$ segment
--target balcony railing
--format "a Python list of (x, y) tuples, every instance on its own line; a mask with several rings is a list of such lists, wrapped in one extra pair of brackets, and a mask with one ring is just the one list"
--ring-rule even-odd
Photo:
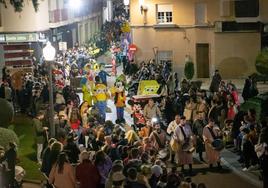
[(61, 21), (65, 21), (68, 20), (69, 16), (68, 15), (68, 9), (55, 9), (57, 10), (49, 11), (49, 22), (52, 23), (56, 23)]
[(77, 18), (90, 15), (91, 14), (98, 13), (96, 12), (102, 11), (102, 3), (98, 2), (93, 2), (95, 3), (91, 3), (88, 5), (83, 6), (80, 10), (76, 12), (68, 9), (69, 8), (57, 9), (49, 11), (49, 22), (51, 23), (55, 23), (68, 20), (68, 19)]

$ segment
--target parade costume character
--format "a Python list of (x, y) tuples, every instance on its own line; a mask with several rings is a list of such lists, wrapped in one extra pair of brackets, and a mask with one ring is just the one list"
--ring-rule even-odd
[(86, 73), (86, 77), (92, 89), (94, 86), (94, 82), (95, 76), (96, 76), (94, 71), (91, 69), (95, 68), (92, 66), (94, 62), (94, 60), (91, 65), (91, 63), (87, 63), (84, 67), (84, 72)]
[(116, 107), (117, 117), (116, 123), (121, 123), (125, 122), (124, 115), (124, 109), (126, 105), (125, 103), (126, 101), (125, 89), (124, 84), (122, 81), (119, 80), (115, 82), (115, 90), (114, 103)]
[(213, 142), (218, 139), (220, 135), (220, 131), (219, 127), (216, 126), (213, 119), (210, 118), (209, 120), (209, 124), (204, 127), (203, 132), (203, 139), (205, 143), (205, 147), (206, 153), (207, 162), (211, 168), (215, 162), (216, 164), (217, 162), (218, 168), (222, 168), (220, 164), (220, 150), (216, 148), (213, 146)]
[(55, 84), (57, 88), (62, 89), (64, 88), (65, 84), (64, 75), (63, 77), (63, 72), (59, 69), (55, 69), (54, 71), (53, 69), (53, 74), (55, 77)]
[(207, 123), (204, 117), (203, 112), (198, 112), (198, 118), (194, 121), (193, 126), (193, 132), (196, 138), (196, 153), (200, 154), (199, 155), (200, 162), (201, 161), (205, 161), (203, 160), (203, 156), (202, 154), (205, 150), (203, 138), (203, 129), (206, 125)]
[(90, 82), (91, 81), (86, 81), (86, 83), (82, 83), (83, 100), (84, 101), (86, 101), (90, 107), (91, 106), (93, 105), (93, 99), (92, 88)]
[(98, 75), (100, 78), (103, 84), (107, 85), (107, 76), (111, 76), (104, 70), (104, 68), (102, 64), (100, 67), (100, 73), (99, 71)]
[(184, 170), (184, 165), (189, 165), (189, 171), (191, 174), (192, 170), (193, 158), (192, 153), (194, 149), (193, 146), (193, 139), (192, 135), (193, 135), (190, 125), (186, 124), (186, 118), (183, 116), (182, 115), (180, 125), (176, 127), (173, 138), (178, 142), (178, 146), (179, 145), (177, 154), (178, 154), (179, 163), (181, 166), (183, 172)]
[(133, 110), (132, 114), (133, 120), (135, 125), (140, 129), (145, 126), (146, 121), (143, 115), (142, 108), (140, 104), (136, 104), (134, 103), (132, 107), (132, 112)]
[(96, 106), (99, 111), (101, 119), (104, 121), (105, 121), (106, 117), (107, 101), (107, 100), (109, 97), (109, 93), (108, 93), (106, 85), (100, 83), (96, 85), (94, 91), (94, 96), (96, 99)]
[(174, 120), (169, 124), (167, 130), (167, 135), (168, 133), (171, 137), (170, 145), (171, 161), (173, 163), (175, 163), (175, 153), (176, 153), (178, 149), (178, 145), (176, 141), (174, 140), (173, 136), (176, 128), (179, 126), (180, 122), (180, 116), (178, 115), (176, 115)]

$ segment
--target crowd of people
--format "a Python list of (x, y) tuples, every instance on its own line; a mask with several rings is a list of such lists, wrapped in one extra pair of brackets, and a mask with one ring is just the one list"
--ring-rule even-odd
[[(54, 186), (58, 188), (75, 188), (78, 183), (81, 188), (91, 187), (96, 188), (191, 188), (195, 187), (202, 188), (207, 186), (203, 183), (193, 183), (190, 177), (196, 174), (193, 158), (195, 151), (199, 158), (199, 161), (207, 164), (208, 170), (215, 169), (219, 171), (222, 169), (220, 155), (225, 145), (233, 145), (240, 156), (239, 160), (243, 167), (243, 172), (261, 168), (264, 187), (268, 187), (268, 146), (268, 130), (267, 123), (263, 116), (259, 122), (255, 109), (249, 109), (246, 113), (240, 110), (240, 97), (236, 87), (232, 82), (224, 83), (217, 69), (214, 74), (208, 91), (202, 90), (198, 84), (184, 79), (179, 81), (180, 76), (172, 71), (170, 62), (156, 62), (152, 60), (147, 63), (143, 62), (138, 66), (126, 52), (127, 48), (122, 44), (122, 53), (115, 58), (123, 63), (123, 72), (127, 78), (122, 80), (120, 84), (114, 86), (120, 89), (115, 95), (108, 91), (107, 76), (112, 76), (100, 67), (95, 67), (96, 63), (92, 57), (92, 49), (76, 46), (72, 49), (57, 55), (55, 64), (53, 68), (54, 104), (55, 115), (54, 122), (56, 128), (55, 135), (51, 135), (49, 123), (49, 93), (47, 73), (48, 69), (45, 63), (37, 64), (33, 74), (22, 74), (23, 81), (20, 89), (14, 89), (12, 85), (12, 79), (6, 70), (3, 71), (3, 83), (0, 89), (0, 97), (17, 104), (22, 112), (32, 116), (37, 152), (36, 160), (41, 166), (41, 171), (48, 180), (47, 187)], [(136, 103), (133, 108), (134, 125), (128, 125), (124, 118), (124, 111), (127, 99), (123, 89), (128, 88), (127, 93), (129, 97), (137, 94), (138, 85), (141, 80), (156, 80), (160, 86), (157, 92), (158, 98), (149, 98), (145, 105)], [(244, 102), (258, 94), (257, 85), (250, 76), (246, 81), (242, 94)], [(117, 119), (115, 123), (105, 118), (108, 110), (106, 101), (111, 98), (112, 94), (117, 111)], [(120, 34), (114, 35), (120, 31), (120, 18), (105, 26), (114, 30), (107, 36), (111, 44), (113, 39), (121, 40)], [(83, 95), (82, 102), (72, 87), (70, 79), (79, 76), (83, 77), (81, 81)], [(10, 149), (0, 158), (5, 159), (9, 153), (14, 158), (13, 150), (15, 146), (10, 143)], [(13, 160), (6, 166), (15, 169)], [(14, 171), (11, 171), (9, 177), (14, 178)], [(100, 70), (94, 71), (94, 67)], [(138, 117), (138, 122), (134, 120)]]
[[(105, 121), (105, 117), (100, 112), (98, 107), (91, 104), (84, 100), (80, 105), (76, 93), (67, 86), (61, 88), (55, 85), (55, 121), (56, 133), (55, 138), (49, 138), (48, 110), (43, 112), (41, 105), (48, 101), (48, 90), (45, 77), (37, 77), (33, 80), (34, 75), (25, 75), (25, 88), (31, 88), (33, 98), (35, 106), (30, 108), (31, 115), (34, 116), (33, 123), (37, 148), (37, 161), (42, 166), (41, 170), (48, 178), (49, 182), (57, 187), (74, 187), (78, 182), (82, 188), (91, 185), (97, 187), (180, 187), (196, 186), (187, 175), (194, 175), (193, 152), (197, 153), (201, 162), (206, 162), (209, 169), (213, 169), (213, 165), (217, 165), (219, 171), (222, 167), (220, 161), (220, 153), (224, 145), (231, 144), (240, 155), (240, 159), (245, 171), (253, 170), (261, 167), (263, 174), (263, 179), (266, 184), (267, 174), (267, 149), (267, 123), (264, 119), (258, 123), (255, 110), (251, 109), (247, 112), (239, 111), (240, 99), (236, 87), (231, 83), (224, 83), (221, 79), (219, 71), (215, 71), (209, 91), (202, 90), (184, 79), (179, 85), (178, 75), (172, 73), (169, 64), (157, 65), (152, 61), (148, 64), (143, 63), (136, 73), (128, 78), (147, 79), (157, 80), (160, 85), (158, 93), (160, 97), (155, 100), (150, 98), (147, 104), (139, 111), (145, 122), (137, 127), (126, 129), (125, 123), (115, 124), (110, 121)], [(252, 79), (247, 78), (243, 92), (244, 101), (258, 94)], [(94, 79), (94, 85), (102, 84), (107, 85), (98, 75)], [(4, 87), (8, 87), (8, 81), (6, 81)], [(88, 168), (96, 172), (89, 173)], [(205, 187), (202, 183), (198, 187)], [(44, 83), (40, 85), (34, 82)], [(5, 90), (4, 93), (12, 93)], [(184, 170), (188, 165), (188, 171)], [(39, 106), (36, 101), (40, 100)], [(205, 151), (206, 157), (202, 156)], [(42, 73), (38, 72), (38, 76)]]
[[(224, 144), (234, 144), (237, 151), (241, 153), (241, 161), (245, 170), (252, 170), (264, 164), (259, 162), (267, 153), (267, 126), (266, 121), (257, 122), (255, 109), (251, 109), (247, 112), (238, 111), (240, 103), (237, 90), (232, 83), (226, 84), (220, 80), (211, 82), (219, 86), (210, 86), (219, 90), (210, 92), (214, 94), (210, 96), (205, 92), (188, 84), (185, 94), (181, 89), (167, 90), (167, 96), (171, 97), (177, 93), (177, 103), (163, 107), (156, 101), (150, 99), (141, 112), (145, 119), (145, 124), (136, 129), (126, 130), (124, 124), (114, 124), (110, 121), (104, 121), (97, 109), (84, 102), (79, 107), (75, 106), (72, 100), (60, 105), (58, 109), (57, 133), (56, 138), (49, 139), (47, 148), (43, 152), (43, 159), (41, 155), (42, 148), (38, 145), (38, 159), (42, 166), (42, 170), (48, 177), (49, 181), (59, 188), (63, 185), (72, 187), (79, 181), (81, 188), (89, 184), (98, 187), (161, 187), (196, 186), (191, 181), (183, 176), (195, 174), (193, 164), (193, 152), (198, 153), (200, 161), (208, 163), (208, 169), (213, 169), (213, 165), (217, 165), (217, 169), (221, 171), (220, 154)], [(47, 129), (42, 123), (46, 115), (41, 112), (36, 115), (34, 126), (37, 134), (36, 139), (40, 138), (42, 146), (47, 138)], [(86, 173), (89, 168), (95, 171), (94, 175)], [(268, 174), (263, 167), (263, 181)], [(171, 161), (174, 166), (171, 171), (168, 165)], [(254, 145), (258, 145), (258, 150), (255, 151)], [(167, 123), (167, 127), (163, 126), (163, 121)], [(185, 170), (186, 165), (189, 166), (189, 171)], [(181, 88), (186, 87), (181, 83)], [(75, 166), (76, 171), (71, 170)], [(206, 157), (202, 156), (205, 151)], [(169, 114), (170, 119), (166, 118)]]

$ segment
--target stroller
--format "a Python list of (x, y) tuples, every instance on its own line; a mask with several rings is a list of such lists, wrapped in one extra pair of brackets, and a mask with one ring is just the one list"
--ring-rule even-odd
[(21, 188), (23, 183), (23, 178), (25, 177), (26, 173), (26, 171), (20, 166), (15, 166), (15, 187), (17, 188)]
[[(15, 166), (15, 170), (14, 187), (17, 188), (21, 188), (23, 183), (23, 179), (26, 173), (24, 169), (23, 168), (19, 166)], [(6, 162), (2, 162), (0, 166), (0, 184), (1, 188), (7, 186), (7, 182), (2, 179), (6, 176), (5, 175), (3, 175), (7, 173), (9, 169), (7, 168), (7, 164)]]

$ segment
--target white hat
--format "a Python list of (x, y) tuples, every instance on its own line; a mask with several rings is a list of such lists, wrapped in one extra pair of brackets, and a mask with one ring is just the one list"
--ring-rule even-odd
[(162, 174), (163, 174), (163, 172), (162, 168), (158, 165), (155, 165), (151, 167), (152, 173), (153, 174), (158, 177)]

